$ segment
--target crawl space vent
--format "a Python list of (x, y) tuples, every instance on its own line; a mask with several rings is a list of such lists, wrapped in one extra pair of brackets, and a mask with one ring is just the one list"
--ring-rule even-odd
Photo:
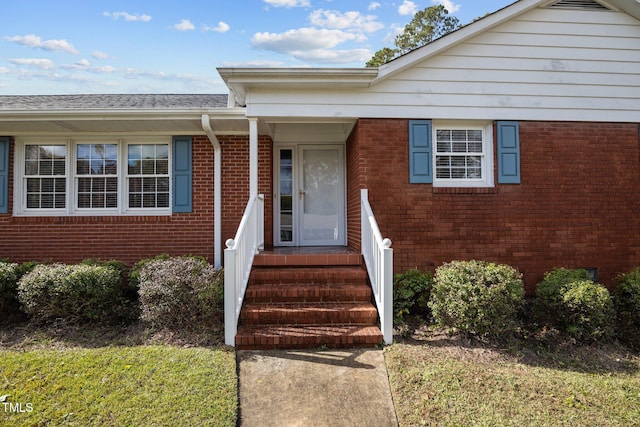
[(593, 0), (562, 0), (552, 3), (547, 7), (554, 8), (576, 9), (583, 10), (612, 10), (607, 7)]

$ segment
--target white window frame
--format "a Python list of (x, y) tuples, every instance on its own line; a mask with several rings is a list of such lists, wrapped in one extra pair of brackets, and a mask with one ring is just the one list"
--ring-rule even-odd
[[(433, 152), (432, 159), (433, 183), (433, 187), (494, 187), (493, 132), (493, 122), (480, 121), (452, 121), (434, 120), (432, 123), (432, 148)], [(438, 130), (482, 130), (482, 144), (483, 152), (481, 162), (481, 168), (482, 178), (479, 179), (437, 178), (437, 159), (439, 155), (447, 155), (447, 153), (439, 153), (437, 150), (437, 134)]]
[[(14, 171), (14, 207), (13, 212), (15, 216), (112, 216), (116, 215), (149, 216), (160, 216), (171, 215), (173, 202), (172, 151), (172, 138), (168, 136), (120, 138), (118, 137), (92, 137), (63, 138), (59, 137), (24, 137), (16, 140)], [(95, 209), (91, 208), (78, 208), (77, 185), (78, 176), (76, 172), (77, 148), (78, 144), (118, 144), (118, 208)], [(127, 148), (129, 144), (137, 145), (144, 144), (164, 144), (168, 145), (169, 206), (165, 208), (128, 208), (128, 202), (129, 196), (127, 182)], [(30, 209), (26, 207), (25, 155), (26, 145), (66, 145), (67, 155), (65, 168), (66, 188), (65, 209)]]

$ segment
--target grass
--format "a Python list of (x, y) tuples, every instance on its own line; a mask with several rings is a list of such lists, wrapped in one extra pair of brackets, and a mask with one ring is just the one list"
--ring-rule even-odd
[(507, 349), (431, 332), (422, 332), (419, 338), (385, 348), (385, 354), (396, 411), (401, 426), (437, 425), (444, 426), (640, 426), (640, 356), (626, 353), (623, 347), (589, 347), (568, 345), (545, 348), (538, 343), (524, 342), (511, 343)]
[(61, 340), (59, 334), (37, 331), (18, 344), (0, 346), (0, 402), (3, 395), (9, 395), (0, 406), (0, 426), (163, 426), (167, 425), (235, 426), (237, 418), (237, 384), (235, 354), (232, 349), (218, 346), (186, 346), (182, 343), (136, 344), (130, 337), (118, 338), (122, 345), (113, 340), (118, 334), (113, 334), (106, 345), (96, 331), (85, 333), (81, 340)]

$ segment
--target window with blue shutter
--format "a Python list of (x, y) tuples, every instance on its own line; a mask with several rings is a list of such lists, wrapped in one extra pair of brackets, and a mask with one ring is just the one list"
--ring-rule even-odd
[(431, 140), (432, 130), (432, 125), (430, 120), (409, 120), (409, 156), (410, 178), (410, 183), (433, 183), (432, 160), (432, 144)]
[(192, 138), (187, 136), (179, 136), (173, 138), (173, 201), (172, 212), (192, 212)]
[(9, 151), (10, 139), (7, 137), (0, 137), (0, 214), (4, 213), (4, 214), (8, 213), (9, 172)]
[(520, 184), (520, 153), (519, 130), (519, 126), (518, 122), (508, 121), (499, 121), (497, 124), (497, 139), (498, 161), (498, 184)]

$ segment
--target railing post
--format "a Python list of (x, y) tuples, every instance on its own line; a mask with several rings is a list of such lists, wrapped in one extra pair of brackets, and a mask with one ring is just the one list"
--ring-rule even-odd
[(384, 319), (381, 325), (384, 340), (385, 344), (389, 345), (393, 343), (393, 249), (390, 247), (392, 242), (388, 238), (383, 240), (382, 256), (383, 254), (381, 277), (382, 283), (381, 292), (384, 294), (382, 299), (383, 303)]
[(234, 247), (235, 243), (233, 239), (226, 240), (227, 247), (224, 252), (224, 308), (225, 330), (225, 345), (235, 346), (235, 338), (237, 331), (236, 302), (237, 298), (236, 293), (237, 271), (236, 259), (237, 257), (237, 251)]

